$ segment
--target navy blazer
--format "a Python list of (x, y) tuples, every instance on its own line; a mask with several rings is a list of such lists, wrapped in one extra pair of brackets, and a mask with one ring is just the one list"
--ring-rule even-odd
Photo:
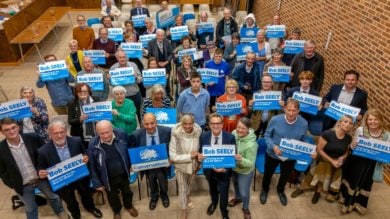
[[(285, 96), (284, 101), (287, 101), (287, 99), (293, 96), (294, 92), (300, 92), (300, 86), (296, 86), (298, 87), (294, 87), (289, 90)], [(320, 96), (320, 93), (316, 90), (312, 88), (309, 89), (309, 94), (317, 96)]]
[[(146, 130), (145, 128), (141, 128), (135, 131), (134, 131), (130, 137), (130, 141), (131, 147), (147, 146), (146, 139)], [(161, 144), (165, 143), (168, 150), (169, 142), (170, 144), (171, 132), (171, 128), (166, 127), (157, 125), (159, 126), (157, 126), (159, 137), (159, 143)]]
[[(134, 9), (133, 7), (130, 11), (130, 21), (132, 17), (132, 16), (136, 16), (140, 14), (138, 14), (138, 9), (136, 6)], [(150, 18), (149, 10), (146, 8), (142, 7), (141, 10), (141, 15), (142, 15), (146, 14), (148, 18), (149, 16)]]

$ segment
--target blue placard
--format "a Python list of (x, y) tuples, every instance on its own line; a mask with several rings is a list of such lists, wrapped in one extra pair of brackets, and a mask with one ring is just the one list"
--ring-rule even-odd
[(79, 179), (89, 175), (89, 172), (87, 167), (84, 162), (82, 162), (83, 157), (82, 153), (71, 158), (57, 164), (47, 169), (48, 173), (48, 179), (51, 187), (53, 191), (56, 191), (61, 188), (68, 185), (73, 182), (77, 181)]
[(145, 27), (145, 18), (148, 16), (144, 14), (143, 15), (139, 15), (133, 16), (132, 17), (133, 26), (136, 27)]
[(181, 60), (184, 55), (188, 55), (191, 56), (192, 61), (193, 60), (196, 60), (197, 58), (196, 59), (197, 55), (196, 56), (197, 51), (196, 48), (191, 48), (189, 49), (185, 49), (178, 51), (179, 64), (180, 62), (181, 64)]
[(196, 18), (194, 13), (188, 12), (187, 13), (183, 13), (183, 24), (186, 24), (187, 21), (193, 19), (195, 19)]
[(258, 92), (254, 93), (253, 98), (254, 98), (253, 109), (254, 110), (280, 110), (281, 108), (279, 101), (280, 101), (282, 96), (281, 91), (261, 91), (263, 92)]
[(186, 26), (176, 26), (178, 27), (174, 27), (170, 28), (171, 36), (172, 41), (179, 41), (181, 40), (183, 36), (187, 36), (189, 33), (188, 27)]
[(108, 30), (108, 38), (116, 42), (120, 42), (123, 41), (123, 29), (121, 28), (110, 28), (106, 29)]
[(242, 105), (242, 101), (240, 100), (235, 101), (221, 102), (216, 102), (216, 112), (221, 115), (224, 116), (230, 116), (237, 115), (241, 113)]
[(268, 25), (266, 29), (266, 38), (281, 38), (285, 37), (285, 25)]
[(246, 60), (246, 55), (248, 52), (252, 52), (257, 53), (258, 51), (258, 47), (257, 43), (245, 43), (243, 44), (238, 44), (236, 47), (237, 61), (241, 61)]
[(289, 82), (290, 80), (291, 66), (271, 66), (269, 67), (268, 68), (268, 72), (271, 76), (273, 80), (273, 82)]
[(200, 75), (201, 73), (202, 83), (208, 84), (209, 83), (213, 83), (217, 84), (219, 80), (219, 70), (215, 69), (205, 68), (198, 68), (197, 71)]
[(304, 48), (305, 40), (286, 40), (284, 46), (283, 54), (298, 54), (304, 51)]
[(16, 99), (18, 100), (14, 100), (6, 102), (0, 103), (0, 119), (7, 117), (13, 118), (13, 119), (17, 120), (33, 116), (28, 102), (26, 99)]
[(166, 69), (164, 68), (160, 68), (158, 69), (152, 69), (144, 70), (142, 71), (143, 83), (146, 86), (151, 86), (155, 84), (159, 84), (165, 86), (166, 82)]
[(155, 145), (139, 147), (132, 148), (128, 150), (129, 155), (130, 157), (132, 170), (136, 172), (145, 170), (159, 168), (164, 167), (168, 167), (169, 165), (167, 148), (166, 144), (158, 144), (160, 145)]
[(105, 53), (107, 53), (103, 50), (84, 50), (83, 52), (85, 57), (90, 57), (93, 63), (93, 64), (98, 65), (105, 65), (106, 63)]
[(43, 64), (39, 64), (38, 69), (39, 67), (40, 77), (42, 81), (44, 81), (59, 80), (57, 79), (68, 78), (69, 76), (69, 72), (67, 68), (66, 64), (64, 60), (60, 60), (60, 61), (47, 62)]
[(241, 28), (240, 31), (240, 35), (241, 39), (240, 42), (243, 43), (248, 43), (256, 40), (256, 38), (257, 32), (261, 29), (257, 28)]
[(198, 33), (200, 34), (207, 33), (214, 33), (214, 24), (211, 22), (201, 22), (196, 24)]
[(177, 110), (174, 108), (146, 108), (146, 112), (149, 113), (153, 113), (156, 117), (157, 123), (160, 125), (168, 127), (172, 127), (178, 122), (176, 121), (177, 115)]
[(123, 86), (133, 84), (135, 83), (135, 80), (133, 67), (125, 67), (123, 68), (118, 68), (109, 71), (110, 77), (110, 81), (112, 86), (116, 86), (120, 85)]
[(143, 47), (146, 48), (147, 48), (148, 44), (149, 41), (156, 38), (156, 34), (147, 34), (145, 35), (141, 35), (139, 38), (140, 42), (141, 42)]
[(362, 109), (354, 107), (341, 103), (339, 103), (335, 101), (331, 101), (329, 107), (326, 109), (325, 114), (327, 116), (335, 120), (339, 120), (343, 115), (350, 115), (354, 120), (355, 121), (361, 110)]
[(141, 59), (143, 54), (143, 47), (142, 43), (129, 43), (125, 42), (127, 43), (121, 43), (120, 46), (124, 51), (126, 54), (128, 58), (137, 58)]
[(84, 83), (88, 84), (91, 88), (92, 91), (102, 91), (104, 90), (103, 75), (102, 73), (93, 73), (91, 74), (87, 73), (89, 74), (78, 75), (77, 78), (77, 83)]
[(371, 138), (368, 139), (363, 137), (359, 137), (358, 140), (358, 144), (357, 146), (352, 152), (353, 155), (359, 156), (374, 160), (385, 163), (390, 163), (390, 142), (387, 142)]
[(322, 98), (320, 97), (305, 93), (301, 92), (294, 92), (293, 97), (293, 99), (298, 100), (300, 105), (300, 111), (303, 112), (308, 113), (313, 115), (317, 115), (318, 111), (318, 106), (321, 104)]
[(290, 158), (288, 159), (304, 161), (308, 163), (310, 163), (312, 159), (311, 156), (316, 150), (316, 145), (311, 144), (304, 142), (299, 141), (292, 139), (290, 139), (282, 138), (279, 145), (280, 150), (282, 150), (282, 156)]
[(156, 16), (156, 20), (157, 28), (161, 29), (162, 28), (166, 28), (173, 25), (175, 22), (175, 17), (180, 13), (180, 9), (179, 7), (175, 7), (170, 10), (165, 10), (157, 13)]
[(87, 115), (89, 117), (83, 122), (91, 122), (105, 120), (112, 120), (112, 105), (111, 101), (105, 101), (103, 102), (96, 102), (86, 105), (82, 106), (83, 113)]
[(235, 168), (236, 166), (235, 153), (236, 155), (236, 146), (234, 145), (221, 145), (223, 146), (216, 145), (212, 146), (206, 145), (202, 147), (202, 154), (206, 157), (203, 161), (202, 166), (204, 169), (209, 168)]

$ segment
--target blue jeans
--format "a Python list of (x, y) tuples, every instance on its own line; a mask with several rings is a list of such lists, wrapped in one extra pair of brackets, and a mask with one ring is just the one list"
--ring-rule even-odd
[(243, 203), (243, 209), (249, 209), (250, 191), (250, 187), (251, 181), (253, 177), (254, 171), (248, 174), (240, 174), (233, 171), (233, 176), (232, 174), (234, 188), (235, 190), (235, 198), (237, 199), (241, 199)]
[[(30, 185), (26, 185), (23, 189), (23, 196), (19, 194), (18, 195), (25, 205), (27, 219), (38, 219), (38, 207), (35, 200), (35, 189), (36, 187)], [(37, 187), (44, 195), (46, 197), (52, 208), (55, 213), (58, 214), (64, 211), (61, 200), (60, 200), (59, 196), (52, 192), (48, 182), (44, 180), (39, 183)]]

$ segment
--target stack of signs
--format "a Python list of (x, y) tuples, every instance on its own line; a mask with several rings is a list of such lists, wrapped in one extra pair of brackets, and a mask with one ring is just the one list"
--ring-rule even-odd
[(77, 83), (84, 83), (88, 84), (91, 88), (92, 91), (102, 91), (104, 90), (103, 75), (102, 73), (90, 73), (92, 74), (87, 73), (89, 74), (78, 75), (77, 78)]
[(240, 100), (236, 100), (238, 101), (219, 102), (216, 102), (216, 111), (219, 115), (226, 116), (230, 116), (237, 115), (241, 113), (242, 105), (242, 101)]
[(359, 137), (358, 140), (358, 144), (357, 146), (352, 152), (353, 155), (359, 156), (378, 161), (384, 163), (390, 163), (390, 142), (387, 142), (371, 138), (367, 139), (368, 138)]
[(362, 109), (354, 107), (341, 103), (339, 103), (335, 101), (331, 101), (331, 102), (328, 108), (326, 109), (325, 114), (327, 116), (335, 120), (339, 120), (342, 116), (347, 115), (351, 116), (354, 120), (355, 121), (361, 110)]
[(137, 43), (133, 42), (133, 43), (122, 42), (120, 45), (120, 46), (124, 51), (126, 54), (128, 58), (136, 58), (141, 59), (142, 57), (143, 51), (143, 47), (142, 43)]
[(304, 51), (304, 48), (305, 40), (286, 40), (284, 46), (283, 54), (298, 54)]
[(166, 28), (172, 26), (175, 22), (175, 17), (180, 13), (180, 9), (179, 7), (175, 7), (170, 10), (165, 10), (161, 11), (156, 14), (156, 20), (157, 28), (161, 29)]
[(60, 61), (47, 62), (43, 64), (39, 64), (38, 66), (40, 74), (40, 77), (42, 81), (47, 81), (56, 80), (64, 78), (69, 78), (69, 73), (66, 64), (64, 60), (60, 60)]
[(193, 60), (197, 60), (197, 52), (196, 48), (191, 48), (189, 49), (185, 49), (178, 51), (179, 64), (180, 62), (181, 64), (181, 60), (183, 56), (187, 55), (191, 56), (192, 61)]
[(234, 145), (216, 145), (212, 146), (206, 145), (202, 147), (202, 153), (205, 157), (202, 164), (203, 168), (235, 168), (236, 166), (235, 153), (236, 155), (236, 146)]
[(154, 145), (138, 147), (132, 148), (128, 150), (131, 162), (131, 168), (136, 172), (150, 169), (154, 169), (164, 167), (168, 167), (169, 165), (168, 157), (167, 148), (166, 144), (161, 144), (157, 145)]
[(159, 84), (165, 86), (166, 82), (166, 69), (164, 68), (160, 68), (158, 69), (152, 69), (144, 70), (142, 71), (143, 83), (144, 86), (151, 86), (155, 84)]
[(164, 126), (169, 127), (173, 127), (177, 122), (176, 120), (177, 116), (177, 112), (175, 108), (146, 108), (146, 112), (149, 113), (153, 113), (155, 116), (158, 124)]
[(112, 120), (112, 105), (111, 101), (106, 101), (102, 102), (95, 102), (87, 105), (83, 105), (82, 107), (83, 113), (87, 115), (89, 117), (83, 122), (92, 122), (104, 120)]
[(149, 41), (156, 38), (156, 34), (144, 34), (146, 35), (141, 35), (139, 38), (139, 39), (142, 44), (143, 48), (147, 48), (148, 44)]
[(258, 92), (254, 93), (254, 97), (253, 110), (261, 110), (259, 111), (268, 110), (280, 110), (281, 108), (279, 101), (281, 100), (282, 96), (282, 95), (281, 91), (261, 91), (263, 92)]
[(16, 120), (27, 118), (32, 116), (32, 114), (28, 101), (25, 99), (16, 99), (18, 100), (14, 100), (6, 102), (0, 103), (0, 119), (2, 119), (8, 117), (12, 118)]
[(201, 76), (202, 80), (202, 83), (206, 84), (213, 83), (217, 84), (219, 79), (219, 70), (215, 69), (205, 68), (198, 68), (197, 71)]
[(109, 38), (114, 41), (116, 42), (120, 42), (123, 41), (123, 29), (121, 28), (110, 28), (106, 29), (108, 30), (108, 38)]
[(268, 67), (268, 72), (271, 76), (273, 80), (273, 82), (289, 82), (290, 78), (291, 68), (291, 66), (272, 66)]
[(268, 25), (266, 29), (266, 38), (281, 38), (285, 37), (285, 25)]
[(112, 70), (109, 71), (111, 84), (113, 86), (124, 86), (128, 85), (133, 84), (135, 83), (135, 79), (134, 74), (133, 67), (125, 67), (123, 68), (119, 68)]
[(145, 20), (147, 16), (148, 15), (144, 14), (142, 15), (137, 15), (130, 17), (132, 18), (133, 26), (137, 28), (138, 27), (145, 27)]
[(184, 36), (188, 36), (189, 32), (188, 27), (186, 26), (176, 26), (178, 27), (174, 27), (170, 28), (171, 36), (171, 40), (174, 41), (180, 41)]
[(317, 115), (318, 111), (318, 106), (321, 104), (322, 98), (320, 97), (305, 93), (301, 92), (294, 92), (293, 97), (295, 100), (299, 101), (300, 107), (300, 111), (303, 112), (308, 113), (312, 115)]
[(311, 155), (316, 151), (316, 145), (311, 144), (304, 142), (292, 139), (290, 139), (282, 138), (279, 145), (280, 150), (282, 150), (282, 156), (294, 160), (299, 160), (300, 162), (304, 162), (307, 164), (305, 165), (310, 165), (312, 159)]
[(211, 22), (201, 22), (196, 24), (197, 28), (198, 34), (209, 33), (214, 33), (214, 24)]
[(259, 30), (259, 28), (241, 28), (240, 31), (240, 35), (241, 39), (240, 42), (243, 43), (250, 43), (248, 42), (256, 41), (256, 37), (257, 33)]
[(93, 64), (98, 65), (104, 65), (106, 64), (105, 51), (103, 50), (84, 50), (83, 52), (85, 57), (90, 57), (93, 63)]
[(257, 43), (245, 43), (241, 44), (238, 44), (236, 47), (237, 61), (241, 61), (246, 60), (246, 54), (249, 52), (257, 53), (258, 51), (258, 47)]

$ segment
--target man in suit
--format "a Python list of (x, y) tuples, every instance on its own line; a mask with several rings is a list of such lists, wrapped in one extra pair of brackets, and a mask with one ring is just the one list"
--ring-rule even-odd
[[(360, 75), (357, 71), (353, 70), (347, 70), (344, 74), (344, 83), (342, 84), (332, 85), (328, 93), (324, 96), (323, 101), (324, 108), (328, 108), (330, 103), (332, 100), (349, 105), (355, 107), (362, 109), (361, 110), (356, 120), (361, 120), (368, 108), (367, 104), (368, 94), (367, 92), (357, 87), (358, 80)], [(326, 116), (323, 123), (323, 131), (333, 127), (335, 125), (336, 121)]]
[[(77, 155), (83, 154), (83, 162), (88, 163), (88, 156), (86, 155), (86, 151), (80, 137), (67, 137), (67, 126), (62, 120), (54, 120), (49, 125), (48, 130), (51, 141), (41, 147), (38, 151), (38, 162), (39, 176), (42, 180), (47, 178), (48, 172), (46, 169)], [(60, 189), (56, 192), (65, 202), (69, 211), (74, 219), (78, 219), (81, 218), (80, 209), (75, 194), (75, 190), (77, 190), (81, 197), (82, 204), (87, 211), (91, 213), (97, 218), (101, 218), (102, 214), (100, 210), (96, 208), (92, 198), (92, 194), (89, 188), (90, 178), (87, 176), (76, 181)]]
[[(135, 7), (130, 10), (130, 19), (131, 21), (133, 16), (143, 15), (147, 15), (147, 17), (150, 17), (149, 10), (146, 8), (142, 7), (142, 0), (136, 0), (135, 3)], [(136, 27), (135, 29), (138, 34), (139, 35), (140, 35), (146, 31), (146, 27)]]
[[(151, 113), (145, 113), (143, 119), (143, 128), (138, 129), (131, 135), (131, 139), (132, 147), (146, 146), (160, 144), (166, 144), (167, 150), (168, 152), (168, 147), (170, 140), (171, 133), (171, 129), (166, 127), (160, 126), (157, 125), (157, 121), (155, 115)], [(162, 202), (164, 207), (169, 208), (168, 187), (167, 176), (168, 172), (167, 168), (163, 167), (163, 168), (150, 169), (145, 171), (149, 185), (151, 197), (149, 208), (151, 210), (155, 210), (156, 206), (159, 196), (161, 196)]]
[(19, 127), (15, 119), (7, 118), (3, 118), (0, 122), (0, 131), (5, 136), (4, 140), (0, 142), (0, 177), (5, 185), (15, 190), (19, 197), (23, 202), (25, 206), (27, 219), (34, 219), (38, 218), (38, 207), (35, 198), (35, 188), (38, 188), (45, 196), (48, 200), (53, 210), (59, 217), (65, 219), (69, 217), (64, 210), (61, 201), (59, 197), (51, 191), (50, 186), (47, 180), (40, 180), (37, 173), (36, 166), (37, 168), (38, 148), (45, 143), (37, 134), (33, 133), (23, 134), (19, 134)]
[[(230, 182), (230, 178), (232, 173), (232, 169), (221, 168), (219, 169), (204, 169), (204, 175), (205, 175), (209, 185), (209, 192), (212, 202), (209, 206), (207, 210), (207, 215), (212, 215), (217, 207), (218, 201), (220, 202), (220, 209), (223, 219), (229, 219), (227, 207), (228, 205), (228, 194)], [(235, 139), (233, 135), (229, 133), (222, 130), (223, 126), (223, 117), (215, 113), (209, 115), (209, 121), (210, 131), (204, 132), (200, 137), (200, 145), (198, 159), (199, 162), (202, 162), (205, 157), (202, 153), (203, 146), (208, 145), (214, 146), (217, 145), (235, 145)]]

